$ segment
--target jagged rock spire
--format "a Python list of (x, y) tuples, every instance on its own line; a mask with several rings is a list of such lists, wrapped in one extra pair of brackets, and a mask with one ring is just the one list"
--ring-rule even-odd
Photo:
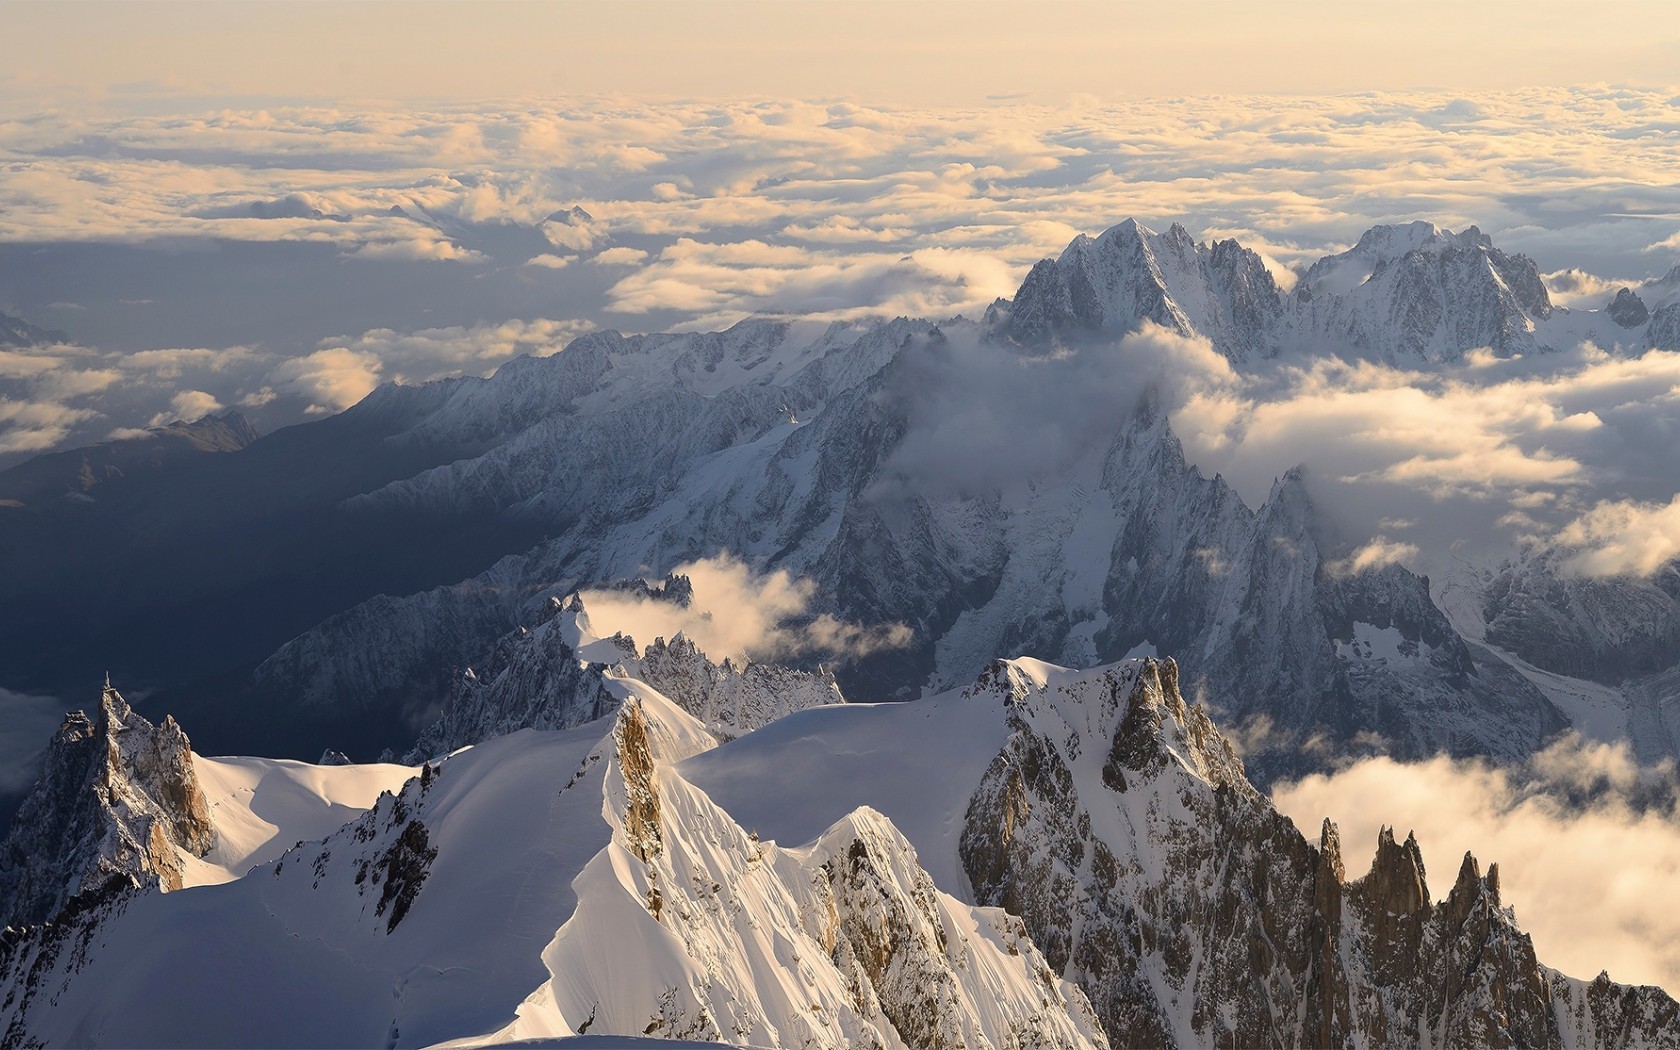
[(155, 885), (167, 891), (182, 886), (181, 852), (203, 857), (216, 843), (208, 803), (199, 785), (192, 760), (190, 742), (171, 717), (155, 726), (133, 710), (111, 683), (107, 671), (96, 716), (71, 711), (50, 744), (41, 778), (19, 809), (0, 855), (0, 920), (13, 925), (51, 920), (78, 892), (102, 887), (115, 876), (126, 876), (139, 885)]

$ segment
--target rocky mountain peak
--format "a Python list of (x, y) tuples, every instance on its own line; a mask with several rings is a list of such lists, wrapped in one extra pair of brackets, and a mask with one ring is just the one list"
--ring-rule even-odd
[(1618, 289), (1613, 299), (1607, 308), (1607, 313), (1616, 324), (1623, 328), (1635, 328), (1645, 323), (1649, 319), (1650, 314), (1643, 300), (1631, 289), (1625, 286)]
[(1403, 844), (1396, 844), (1392, 828), (1384, 826), (1379, 833), (1376, 855), (1370, 873), (1362, 882), (1365, 888), (1379, 908), (1396, 915), (1410, 916), (1427, 910), (1431, 904), (1421, 852), (1413, 834), (1409, 833)]
[(1179, 223), (1158, 234), (1130, 218), (1094, 237), (1077, 235), (1057, 259), (1035, 264), (1012, 302), (999, 302), (988, 313), (988, 324), (995, 333), (1024, 346), (1056, 339), (1087, 339), (1098, 333), (1122, 335), (1146, 321), (1183, 335), (1203, 334), (1230, 357), (1241, 358), (1260, 351), (1267, 332), (1282, 306), (1281, 293), (1258, 255), (1228, 241), (1211, 248), (1199, 242)]
[(216, 845), (208, 804), (198, 782), (187, 737), (170, 716), (157, 726), (133, 711), (107, 679), (93, 718), (80, 711), (70, 712), (50, 744), (41, 777), (20, 808), (0, 852), (0, 895), (7, 924), (26, 924), (49, 920), (83, 889), (104, 885), (115, 875), (169, 891), (182, 886), (181, 855), (203, 856)]
[[(1115, 772), (1078, 729), (1083, 712), (1108, 710), (1114, 673), (1133, 665), (1071, 673), (1023, 662), (1010, 688), (1029, 687), (1011, 722), (1014, 731), (969, 803), (960, 854), (978, 899), (1019, 913), (1053, 969), (1083, 985), (1113, 1045), (1148, 1047), (1235, 1045), (1676, 1045), (1666, 1027), (1675, 1015), (1675, 1002), (1657, 990), (1614, 987), (1598, 997), (1538, 964), (1530, 942), (1499, 903), (1497, 874), (1467, 857), (1450, 897), (1432, 905), (1419, 843), (1382, 828), (1371, 873), (1346, 885), (1335, 824), (1324, 821), (1316, 849), (1261, 796), (1200, 772), (1189, 762), (1158, 762), (1153, 756), (1178, 750), (1179, 709), (1166, 663), (1139, 664), (1114, 744), (1144, 759)], [(1572, 1012), (1553, 1015), (1552, 1003), (1563, 997)], [(1598, 1033), (1566, 1044), (1565, 1031)], [(1194, 931), (1220, 929), (1212, 942)]]

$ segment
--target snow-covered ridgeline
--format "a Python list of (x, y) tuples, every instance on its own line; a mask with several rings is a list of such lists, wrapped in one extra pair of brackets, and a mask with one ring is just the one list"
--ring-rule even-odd
[[(164, 893), (123, 880), (77, 896), (49, 924), (9, 933), (0, 945), (8, 1040), (90, 1044), (474, 1045), (584, 1033), (692, 1037), (781, 1046), (1196, 1046), (1216, 1044), (1680, 1046), (1680, 1005), (1656, 989), (1577, 981), (1543, 967), (1499, 900), (1498, 877), (1467, 856), (1447, 898), (1430, 897), (1418, 844), (1383, 834), (1371, 875), (1346, 883), (1334, 826), (1310, 844), (1246, 782), (1241, 761), (1201, 708), (1184, 702), (1172, 660), (1143, 659), (1081, 672), (1030, 660), (997, 661), (968, 689), (908, 704), (809, 707), (720, 746), (714, 732), (642, 680), (608, 677), (616, 714), (574, 729), (499, 735), (428, 765), (340, 830), (294, 847), (233, 881)], [(227, 762), (214, 792), (223, 828), (241, 803)], [(321, 776), (357, 778), (364, 788), (398, 769), (339, 766)], [(294, 768), (286, 791), (254, 794), (252, 804), (296, 794), (311, 777)]]

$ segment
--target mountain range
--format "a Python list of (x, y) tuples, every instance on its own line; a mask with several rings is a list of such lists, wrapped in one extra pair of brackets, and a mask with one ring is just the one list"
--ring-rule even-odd
[[(380, 388), (343, 414), (258, 437), (235, 415), (34, 461), (0, 474), (0, 683), (73, 697), (98, 666), (141, 688), (134, 708), (109, 687), (94, 714), (68, 717), (0, 855), (6, 1044), (461, 1045), (607, 1034), (831, 1046), (1680, 1045), (1680, 1009), (1663, 991), (1567, 977), (1541, 964), (1488, 871), (1467, 855), (1445, 899), (1430, 894), (1419, 843), (1382, 834), (1370, 876), (1348, 881), (1333, 825), (1306, 839), (1263, 796), (1269, 784), (1367, 755), (1476, 757), (1516, 765), (1570, 730), (1628, 742), (1643, 762), (1680, 758), (1680, 567), (1638, 577), (1583, 578), (1542, 548), (1435, 582), (1393, 561), (1364, 564), (1305, 469), (1286, 471), (1255, 506), (1188, 459), (1168, 406), (1169, 340), (1194, 341), (1235, 372), (1321, 355), (1424, 370), (1595, 347), (1613, 356), (1680, 344), (1680, 273), (1616, 293), (1601, 311), (1554, 307), (1532, 260), (1426, 223), (1378, 227), (1282, 286), (1256, 251), (1126, 222), (1040, 263), (980, 320), (745, 321), (721, 333), (587, 334), (549, 357), (517, 359), (490, 377)], [(785, 590), (777, 645), (725, 655), (697, 635), (620, 630), (605, 611), (635, 608), (705, 628), (747, 616), (703, 590), (719, 564)]]
[[(362, 756), (407, 750), (468, 668), (505, 632), (539, 618), (548, 595), (725, 554), (815, 583), (813, 614), (909, 628), (908, 646), (828, 657), (848, 697), (899, 700), (966, 681), (1000, 651), (1085, 666), (1143, 652), (1172, 653), (1230, 726), (1269, 725), (1274, 742), (1249, 756), (1258, 780), (1315, 767), (1302, 742), (1326, 733), (1340, 745), (1379, 739), (1392, 754), (1526, 755), (1575, 718), (1545, 672), (1629, 687), (1643, 754), (1675, 754), (1675, 694), (1661, 674), (1675, 664), (1676, 589), (1652, 583), (1572, 583), (1534, 559), (1477, 584), (1477, 615), (1447, 617), (1424, 580), (1397, 566), (1333, 572), (1354, 545), (1315, 504), (1311, 475), (1289, 472), (1256, 509), (1188, 462), (1147, 376), (1103, 368), (1113, 338), (1140, 325), (1201, 336), (1237, 365), (1316, 338), (1379, 361), (1442, 362), (1480, 347), (1536, 354), (1589, 337), (1608, 347), (1644, 346), (1680, 308), (1655, 281), (1644, 321), (1551, 307), (1532, 261), (1502, 253), (1475, 229), (1454, 235), (1425, 224), (1374, 228), (1347, 252), (1316, 262), (1285, 295), (1253, 251), (1126, 223), (1042, 263), (982, 322), (806, 323), (755, 319), (720, 333), (581, 337), (553, 357), (516, 360), (491, 378), (383, 387), (343, 415), (271, 434), (232, 454), (195, 456), (103, 483), (95, 499), (37, 498), (0, 516), (11, 597), (0, 617), (10, 689), (66, 693), (81, 668), (104, 665), (143, 684), (215, 749), (314, 756), (327, 746)], [(1013, 425), (1007, 397), (1055, 367), (1072, 383), (1115, 373), (1060, 445), (1032, 462), (964, 466), (962, 424), (995, 435)], [(1521, 596), (1551, 587), (1639, 596), (1610, 644), (1598, 636), (1591, 604), (1537, 606)], [(1033, 448), (1057, 404), (1022, 403), (1023, 447)], [(1002, 378), (964, 389), (979, 354)]]

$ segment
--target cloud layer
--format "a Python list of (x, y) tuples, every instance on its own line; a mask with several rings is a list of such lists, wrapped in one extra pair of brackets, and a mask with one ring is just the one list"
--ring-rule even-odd
[[(520, 245), (518, 262), (586, 256), (629, 269), (596, 308), (627, 318), (651, 312), (650, 287), (688, 297), (672, 308), (703, 324), (722, 324), (752, 310), (969, 312), (1011, 289), (1024, 268), (1071, 238), (1131, 215), (1161, 225), (1179, 219), (1200, 235), (1237, 236), (1284, 265), (1348, 244), (1369, 224), (1425, 217), (1455, 228), (1474, 223), (1553, 270), (1560, 293), (1592, 295), (1668, 266), (1680, 228), (1680, 190), (1668, 176), (1680, 160), (1680, 103), (1664, 93), (1592, 87), (1479, 95), (1371, 94), (1321, 98), (1224, 97), (898, 110), (840, 102), (643, 103), (615, 97), (420, 110), (287, 108), (120, 118), (49, 114), (1, 122), (0, 242), (290, 241), (335, 244), (348, 259), (443, 261), (464, 269), (510, 261), (510, 243), (485, 235), (485, 227), (518, 227), (542, 236)], [(548, 218), (581, 203), (589, 221)]]
[(317, 347), (294, 357), (246, 345), (221, 348), (162, 348), (123, 353), (67, 344), (0, 350), (0, 467), (21, 455), (65, 445), (141, 436), (145, 429), (237, 408), (270, 426), (292, 422), (297, 414), (316, 415), (340, 411), (356, 403), (382, 381), (417, 383), (459, 374), (486, 374), (515, 356), (554, 354), (588, 326), (579, 323), (542, 319), (402, 332), (376, 328), (358, 336), (323, 339)]
[(1680, 814), (1674, 806), (1674, 765), (1640, 768), (1624, 745), (1586, 744), (1572, 735), (1532, 758), (1527, 769), (1512, 771), (1440, 757), (1424, 763), (1402, 764), (1387, 758), (1366, 759), (1340, 772), (1275, 787), (1272, 800), (1301, 827), (1315, 828), (1325, 815), (1338, 822), (1350, 879), (1367, 872), (1380, 825), (1415, 830), (1428, 867), (1432, 895), (1443, 898), (1464, 852), (1473, 851), (1484, 866), (1498, 862), (1505, 903), (1515, 908), (1517, 920), (1533, 937), (1539, 958), (1571, 975), (1589, 979), (1605, 968), (1620, 982), (1657, 984), (1680, 993), (1680, 914), (1672, 906), (1673, 889), (1680, 877)]

